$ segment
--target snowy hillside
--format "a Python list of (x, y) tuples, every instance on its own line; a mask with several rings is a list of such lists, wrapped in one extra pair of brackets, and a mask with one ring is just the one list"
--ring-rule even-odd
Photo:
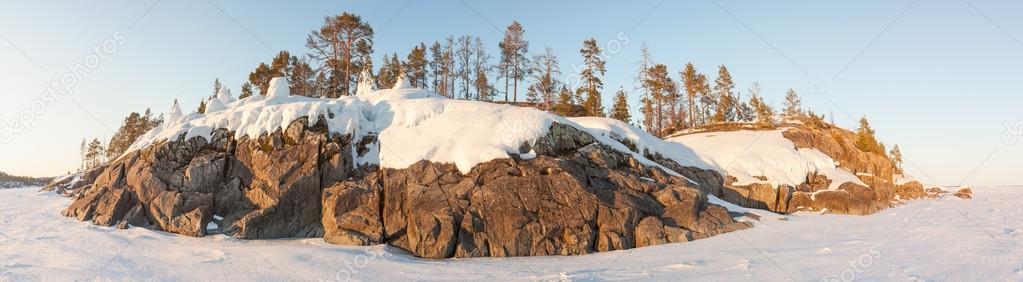
[[(839, 168), (834, 160), (818, 150), (805, 148), (797, 149), (793, 143), (782, 136), (783, 129), (767, 131), (742, 131), (699, 133), (672, 137), (665, 140), (660, 139), (637, 127), (618, 121), (605, 118), (584, 117), (570, 119), (589, 129), (591, 133), (607, 136), (618, 136), (613, 139), (625, 139), (634, 143), (640, 152), (646, 151), (655, 152), (675, 161), (682, 165), (714, 170), (737, 178), (736, 186), (754, 183), (767, 183), (773, 186), (784, 185), (794, 186), (805, 182), (807, 174), (814, 172), (822, 173), (833, 181), (830, 188), (834, 189), (844, 183), (849, 182), (866, 185), (852, 173)], [(765, 176), (767, 180), (757, 179)]]
[[(736, 186), (754, 183), (768, 183), (773, 186), (784, 185), (795, 186), (804, 182), (808, 174), (818, 172), (833, 180), (829, 188), (835, 189), (843, 183), (850, 182), (866, 186), (861, 180), (848, 171), (838, 168), (835, 160), (815, 149), (797, 148), (794, 144), (782, 135), (783, 129), (767, 131), (741, 131), (701, 133), (671, 137), (667, 141), (679, 144), (693, 152), (697, 158), (719, 172), (726, 173), (737, 178)], [(766, 176), (766, 180), (757, 179)]]

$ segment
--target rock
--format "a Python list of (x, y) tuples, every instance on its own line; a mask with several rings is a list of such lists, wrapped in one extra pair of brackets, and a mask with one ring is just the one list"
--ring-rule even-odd
[(970, 188), (960, 188), (960, 189), (956, 191), (953, 195), (959, 198), (966, 199), (972, 199), (972, 189)]
[(232, 133), (217, 129), (209, 140), (200, 137), (162, 141), (111, 162), (63, 213), (67, 216), (122, 228), (137, 226), (191, 236), (206, 236), (206, 227), (217, 216), (218, 232), (243, 239), (294, 237), (322, 237), (329, 243), (349, 245), (389, 244), (425, 258), (574, 255), (693, 240), (750, 227), (748, 223), (734, 221), (725, 208), (707, 203), (707, 193), (720, 192), (721, 177), (712, 171), (682, 168), (686, 175), (702, 180), (698, 184), (655, 167), (648, 167), (635, 158), (599, 143), (590, 134), (567, 125), (553, 123), (548, 133), (526, 148), (538, 154), (529, 160), (501, 159), (481, 163), (464, 175), (455, 165), (421, 161), (405, 169), (354, 168), (352, 155), (367, 153), (379, 145), (374, 138), (362, 138), (356, 145), (350, 136), (330, 136), (322, 119), (310, 127), (304, 118), (292, 122), (287, 128), (252, 138), (235, 139)]
[(380, 207), (382, 190), (378, 183), (373, 181), (359, 182), (348, 181), (335, 184), (323, 191), (323, 212), (322, 223), (324, 227), (324, 240), (334, 244), (367, 246), (383, 243), (383, 224), (380, 218), (381, 214)]

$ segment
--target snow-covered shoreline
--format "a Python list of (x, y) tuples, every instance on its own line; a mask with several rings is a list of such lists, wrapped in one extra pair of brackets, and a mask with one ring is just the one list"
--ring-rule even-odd
[(353, 247), (331, 245), (319, 239), (239, 240), (219, 235), (195, 238), (137, 228), (121, 231), (63, 217), (56, 212), (70, 200), (50, 193), (37, 193), (35, 188), (0, 190), (0, 281), (97, 279), (102, 280), (155, 279), (177, 281), (222, 279), (235, 280), (367, 281), (410, 279), (431, 281), (472, 280), (519, 281), (530, 280), (559, 281), (640, 279), (669, 281), (679, 279), (727, 281), (798, 281), (819, 280), (846, 274), (858, 280), (972, 280), (981, 276), (993, 281), (1023, 280), (1023, 265), (1014, 254), (1023, 253), (1023, 213), (1015, 200), (1023, 195), (1023, 187), (1001, 188), (977, 187), (973, 201), (946, 196), (938, 200), (919, 200), (869, 216), (822, 215), (802, 213), (786, 216), (785, 222), (765, 213), (755, 228), (691, 242), (569, 257), (490, 258), (433, 260), (417, 259), (397, 249), (383, 246)]

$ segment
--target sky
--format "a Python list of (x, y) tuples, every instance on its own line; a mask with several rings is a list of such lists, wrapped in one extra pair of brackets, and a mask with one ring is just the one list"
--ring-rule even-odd
[(945, 185), (1023, 185), (1023, 40), (1023, 2), (982, 0), (758, 1), (474, 1), (301, 1), (297, 4), (266, 1), (29, 1), (1, 1), (0, 20), (0, 171), (19, 175), (54, 176), (73, 170), (79, 165), (79, 146), (83, 138), (109, 138), (129, 112), (152, 108), (156, 113), (167, 112), (173, 99), (180, 99), (184, 109), (194, 109), (201, 98), (211, 95), (213, 80), (218, 78), (236, 93), (256, 64), (269, 61), (280, 49), (304, 55), (306, 36), (323, 24), (323, 18), (345, 12), (360, 14), (375, 30), (374, 61), (396, 51), (402, 58), (413, 46), (467, 33), (481, 37), (494, 57), (505, 27), (516, 19), (524, 26), (531, 54), (552, 47), (566, 76), (583, 61), (578, 52), (584, 39), (595, 38), (608, 58), (603, 105), (611, 106), (611, 94), (620, 87), (630, 91), (630, 103), (637, 106), (639, 98), (634, 81), (641, 47), (647, 45), (655, 62), (667, 65), (674, 79), (687, 61), (714, 78), (719, 65), (726, 65), (743, 95), (753, 82), (759, 83), (767, 100), (780, 109), (786, 89), (792, 88), (802, 95), (804, 105), (843, 127), (854, 128), (859, 117), (867, 116), (882, 142), (901, 146), (909, 173), (926, 182)]

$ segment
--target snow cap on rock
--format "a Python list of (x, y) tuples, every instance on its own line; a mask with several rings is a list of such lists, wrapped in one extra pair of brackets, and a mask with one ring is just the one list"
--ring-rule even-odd
[(227, 108), (226, 106), (220, 99), (216, 98), (210, 98), (207, 103), (205, 110), (205, 113), (211, 113), (225, 110)]
[(267, 97), (285, 97), (290, 96), (290, 92), (289, 88), (290, 88), (288, 81), (283, 77), (275, 77), (270, 81), (268, 93)]
[(371, 93), (375, 90), (375, 84), (372, 75), (367, 67), (360, 75), (359, 82), (357, 86), (356, 95), (363, 95)]
[(216, 98), (217, 100), (221, 100), (219, 101), (226, 106), (226, 105), (235, 101), (235, 99), (231, 94), (230, 90), (226, 87), (222, 87), (218, 92)]
[(170, 121), (175, 121), (183, 117), (182, 112), (177, 100), (178, 99), (174, 99), (172, 106), (169, 113), (167, 115), (167, 120)]
[(406, 89), (410, 89), (412, 88), (409, 83), (406, 79), (404, 73), (400, 73), (398, 77), (398, 79), (393, 88), (393, 89), (397, 90)]

